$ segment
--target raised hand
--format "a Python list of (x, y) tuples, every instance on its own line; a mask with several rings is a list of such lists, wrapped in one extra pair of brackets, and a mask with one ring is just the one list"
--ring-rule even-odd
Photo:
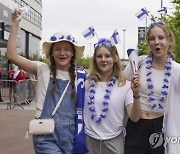
[(21, 22), (22, 16), (22, 10), (19, 8), (17, 8), (13, 11), (12, 16), (12, 23), (16, 23), (15, 24), (19, 25), (20, 20)]
[(139, 97), (140, 83), (139, 79), (139, 75), (137, 74), (135, 74), (132, 79), (131, 84), (131, 88), (133, 92), (133, 94), (135, 97)]

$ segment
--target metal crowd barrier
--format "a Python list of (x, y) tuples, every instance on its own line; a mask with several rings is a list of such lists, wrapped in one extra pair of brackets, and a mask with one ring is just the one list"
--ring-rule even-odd
[(24, 109), (23, 105), (29, 105), (32, 100), (33, 100), (35, 96), (36, 80), (26, 79), (28, 80), (21, 80), (17, 82), (13, 80), (0, 80), (0, 95), (2, 100), (0, 100), (0, 104), (7, 104), (7, 109), (15, 108), (17, 106), (22, 107), (20, 108)]
[(36, 90), (36, 86), (37, 80), (28, 79), (27, 82), (27, 103), (29, 103), (35, 98)]

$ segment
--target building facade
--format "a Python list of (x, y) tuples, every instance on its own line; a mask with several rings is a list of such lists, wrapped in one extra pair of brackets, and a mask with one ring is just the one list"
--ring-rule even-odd
[(8, 62), (6, 61), (5, 54), (7, 47), (7, 43), (9, 35), (11, 28), (11, 15), (13, 10), (18, 7), (19, 8), (29, 5), (31, 8), (31, 10), (23, 15), (23, 18), (20, 24), (18, 32), (17, 41), (17, 52), (25, 57), (30, 58), (39, 57), (40, 51), (40, 42), (42, 34), (42, 0), (0, 0), (0, 64), (3, 68), (3, 73), (6, 73), (8, 69)]

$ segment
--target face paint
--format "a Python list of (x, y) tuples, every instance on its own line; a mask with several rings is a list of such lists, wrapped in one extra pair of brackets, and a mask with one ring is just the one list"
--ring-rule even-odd
[(113, 63), (113, 59), (112, 58), (108, 58), (107, 60), (109, 63)]
[(163, 42), (161, 42), (163, 46), (166, 46), (167, 43), (165, 39), (163, 40), (161, 41)]

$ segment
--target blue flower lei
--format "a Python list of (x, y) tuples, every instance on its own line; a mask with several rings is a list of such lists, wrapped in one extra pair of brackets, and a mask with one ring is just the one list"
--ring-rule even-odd
[(168, 56), (167, 60), (165, 64), (165, 71), (164, 76), (162, 89), (160, 99), (158, 99), (158, 102), (156, 102), (154, 97), (152, 96), (154, 92), (153, 93), (154, 86), (152, 82), (152, 57), (150, 54), (148, 57), (147, 55), (146, 62), (146, 74), (147, 80), (146, 78), (147, 83), (148, 93), (148, 100), (151, 104), (151, 107), (154, 109), (163, 109), (162, 102), (163, 104), (168, 94), (169, 87), (171, 76), (171, 70), (172, 58)]
[(94, 104), (95, 95), (96, 91), (95, 92), (95, 87), (97, 80), (98, 79), (93, 78), (90, 83), (91, 83), (89, 90), (89, 95), (90, 101), (88, 103), (90, 112), (92, 113), (91, 116), (91, 120), (95, 121), (96, 123), (100, 123), (104, 117), (105, 119), (106, 117), (106, 112), (109, 110), (108, 107), (109, 104), (111, 91), (116, 81), (116, 77), (114, 77), (108, 82), (107, 87), (105, 91), (105, 94), (103, 98), (102, 104), (102, 108), (101, 113), (99, 117), (96, 114), (96, 112)]

